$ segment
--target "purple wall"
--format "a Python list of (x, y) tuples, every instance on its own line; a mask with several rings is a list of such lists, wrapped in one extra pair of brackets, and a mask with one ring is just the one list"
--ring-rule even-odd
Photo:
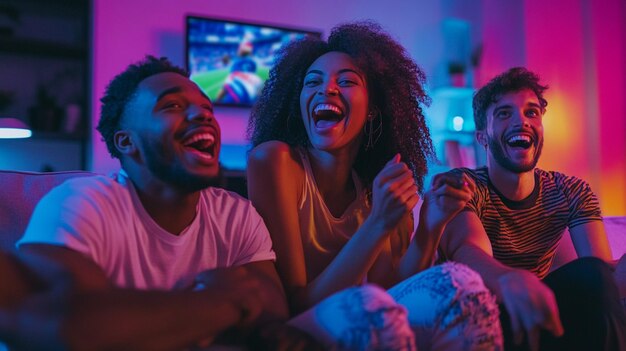
[[(507, 1), (491, 0), (472, 1), (460, 0), (391, 1), (369, 0), (347, 0), (339, 2), (330, 0), (304, 1), (235, 0), (225, 1), (190, 0), (185, 1), (163, 0), (94, 0), (92, 116), (97, 116), (100, 106), (98, 100), (109, 80), (126, 66), (148, 54), (169, 56), (176, 64), (184, 65), (184, 15), (190, 14), (228, 18), (323, 30), (326, 35), (330, 28), (340, 22), (361, 19), (373, 19), (379, 22), (406, 47), (416, 61), (426, 70), (432, 88), (446, 84), (446, 63), (456, 52), (471, 49), (480, 41), (484, 44), (483, 58), (475, 78), (478, 85), (511, 66), (525, 65), (540, 73), (551, 86), (551, 104), (546, 122), (546, 146), (542, 167), (560, 170), (587, 178), (599, 194), (605, 214), (626, 215), (626, 120), (623, 115), (626, 98), (626, 76), (624, 72), (626, 33), (626, 6), (623, 0), (606, 0), (598, 4), (591, 0), (572, 1), (511, 0)], [(244, 136), (249, 110), (218, 108), (216, 114), (222, 126), (225, 145), (223, 159), (226, 165), (242, 166), (246, 143)], [(107, 172), (118, 168), (118, 164), (110, 158), (98, 135), (94, 134), (89, 163), (91, 169), (97, 172)], [(463, 19), (469, 24), (469, 32), (461, 35), (472, 43), (452, 42), (442, 29), (451, 17)]]
[[(184, 1), (162, 0), (137, 0), (131, 1), (113, 0), (94, 0), (93, 77), (92, 115), (97, 117), (100, 106), (98, 101), (110, 79), (129, 64), (142, 58), (146, 54), (169, 56), (177, 64), (184, 65), (184, 18), (186, 14), (220, 17), (322, 30), (326, 36), (331, 27), (341, 22), (360, 19), (373, 19), (379, 22), (405, 45), (414, 58), (429, 72), (434, 72), (443, 55), (441, 22), (454, 6), (454, 1), (394, 1), (394, 6), (389, 6), (389, 2), (374, 0), (369, 1), (349, 0), (340, 2), (328, 0), (308, 1), (218, 1), (194, 0)], [(216, 114), (223, 130), (224, 152), (223, 163), (239, 165), (243, 159), (246, 142), (244, 136), (249, 110), (216, 107)], [(97, 172), (107, 172), (118, 168), (117, 161), (111, 160), (98, 134), (93, 134), (94, 143), (91, 151), (90, 168)]]

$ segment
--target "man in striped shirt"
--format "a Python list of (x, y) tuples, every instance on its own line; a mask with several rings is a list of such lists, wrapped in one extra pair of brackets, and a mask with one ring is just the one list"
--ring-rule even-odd
[[(536, 168), (543, 144), (543, 130), (542, 119), (548, 103), (542, 95), (548, 87), (540, 84), (538, 76), (524, 68), (513, 68), (495, 78), (477, 92), (473, 101), (477, 140), (487, 150), (487, 166), (476, 170), (456, 169), (444, 175), (464, 181), (468, 178), (475, 183), (475, 193), (464, 210), (448, 224), (441, 242), (443, 253), (447, 258), (467, 264), (481, 274), (486, 284), (496, 295), (502, 305), (502, 317), (507, 349), (560, 350), (626, 350), (626, 319), (609, 266), (604, 262), (612, 259), (597, 199), (586, 182), (578, 178)], [(566, 227), (569, 229), (579, 257), (583, 257), (549, 274), (557, 246)]]

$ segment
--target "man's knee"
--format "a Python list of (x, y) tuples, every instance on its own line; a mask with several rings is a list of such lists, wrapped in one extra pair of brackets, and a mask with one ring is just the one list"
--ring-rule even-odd
[(555, 293), (558, 299), (568, 298), (567, 296), (574, 298), (580, 301), (584, 301), (587, 306), (594, 308), (602, 308), (597, 304), (602, 304), (612, 299), (618, 299), (618, 293), (617, 289), (610, 266), (602, 260), (594, 257), (584, 257), (575, 260), (563, 266), (551, 273), (543, 280)]
[(602, 260), (592, 257), (584, 257), (571, 262), (549, 274), (543, 281), (554, 291), (559, 307), (559, 313), (565, 329), (565, 334), (560, 342), (569, 350), (589, 350), (602, 348), (609, 349), (623, 349), (626, 340), (624, 332), (626, 331), (626, 316), (619, 304), (619, 296), (610, 266)]

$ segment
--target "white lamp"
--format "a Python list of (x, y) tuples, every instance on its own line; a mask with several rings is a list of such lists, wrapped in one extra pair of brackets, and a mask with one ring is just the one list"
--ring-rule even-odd
[(32, 133), (28, 126), (20, 120), (15, 118), (0, 118), (0, 139), (30, 138)]

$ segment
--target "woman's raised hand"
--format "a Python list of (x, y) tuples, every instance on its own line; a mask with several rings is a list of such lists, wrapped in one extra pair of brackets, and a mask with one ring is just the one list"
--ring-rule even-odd
[(408, 212), (412, 211), (419, 199), (417, 192), (417, 187), (414, 180), (412, 172), (405, 163), (400, 161), (400, 155), (396, 154), (384, 167), (375, 178), (372, 187), (372, 211), (370, 215), (371, 220), (381, 224), (383, 229), (386, 231), (393, 229)]

